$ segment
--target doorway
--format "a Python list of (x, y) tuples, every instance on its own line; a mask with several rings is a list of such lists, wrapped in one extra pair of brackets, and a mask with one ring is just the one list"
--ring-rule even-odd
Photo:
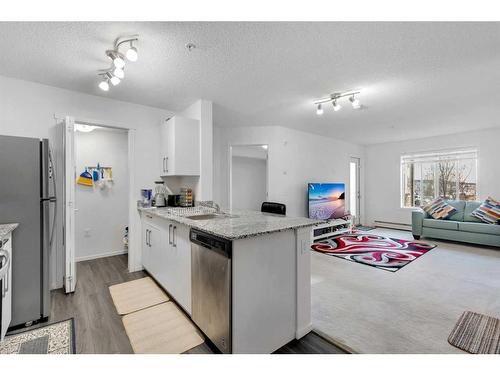
[(262, 202), (266, 201), (268, 196), (268, 144), (259, 144), (257, 145), (230, 145), (230, 151), (229, 196), (230, 208), (235, 209), (244, 209), (260, 211)]
[(353, 217), (353, 225), (361, 225), (360, 210), (360, 158), (355, 157), (351, 157), (349, 164), (350, 181), (349, 194), (349, 198), (350, 212)]
[[(62, 255), (63, 285), (66, 293), (74, 292), (77, 280), (76, 261), (87, 260), (128, 252), (128, 267), (131, 272), (140, 269), (137, 265), (140, 261), (140, 234), (140, 220), (134, 208), (135, 199), (134, 190), (134, 158), (135, 130), (119, 126), (102, 125), (102, 122), (77, 120), (67, 116), (61, 125), (63, 132), (61, 153), (63, 162), (63, 199), (64, 203), (62, 224), (63, 228)], [(117, 138), (113, 143), (106, 142), (110, 137)], [(79, 142), (82, 137), (86, 138), (84, 143)], [(114, 207), (107, 207), (110, 201)], [(124, 222), (117, 223), (117, 217)], [(107, 242), (111, 236), (114, 242)]]
[(75, 165), (77, 175), (76, 179), (75, 204), (75, 257), (77, 262), (127, 253), (128, 245), (128, 238), (126, 234), (128, 226), (128, 139), (127, 130), (82, 124), (75, 122)]

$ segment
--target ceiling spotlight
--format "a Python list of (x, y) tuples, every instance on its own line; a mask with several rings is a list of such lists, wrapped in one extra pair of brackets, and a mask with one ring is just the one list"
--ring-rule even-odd
[(138, 57), (138, 53), (136, 48), (132, 46), (132, 40), (130, 43), (130, 47), (127, 51), (126, 53), (126, 57), (129, 61), (133, 62), (137, 61)]
[(353, 109), (359, 109), (361, 108), (361, 104), (359, 100), (360, 99), (356, 99), (353, 94), (349, 99), (350, 103), (351, 102)]
[(98, 87), (103, 91), (109, 91), (109, 83), (107, 78), (104, 79), (104, 80), (99, 83)]
[(323, 111), (324, 113), (322, 106), (322, 105), (320, 102), (317, 106), (317, 109), (316, 114), (319, 116), (323, 115)]
[(116, 50), (109, 50), (105, 52), (107, 53), (106, 54), (113, 62), (114, 67), (121, 69), (125, 66), (125, 60), (123, 59), (123, 55)]
[(332, 101), (334, 111), (338, 111), (343, 107), (337, 103), (337, 100), (333, 100), (333, 103)]
[(121, 81), (118, 77), (114, 76), (112, 73), (108, 72), (105, 73), (107, 74), (105, 74), (109, 81), (114, 86), (118, 85)]
[(110, 79), (110, 81), (114, 87), (115, 86), (118, 85), (121, 81), (118, 77), (114, 76), (113, 75)]
[(113, 60), (113, 63), (116, 68), (120, 68), (121, 69), (125, 66), (125, 62), (123, 58), (117, 55)]
[(120, 78), (118, 79), (123, 79), (124, 77), (124, 70), (119, 68), (115, 68), (113, 71), (113, 74), (114, 76)]

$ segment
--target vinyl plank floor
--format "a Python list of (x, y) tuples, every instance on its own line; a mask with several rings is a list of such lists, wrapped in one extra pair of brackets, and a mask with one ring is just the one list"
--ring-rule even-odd
[[(77, 283), (75, 292), (71, 294), (65, 294), (62, 289), (52, 291), (51, 298), (51, 315), (49, 320), (46, 324), (71, 318), (75, 318), (76, 348), (77, 354), (131, 354), (133, 351), (119, 315), (117, 313), (109, 292), (108, 287), (112, 285), (148, 276), (144, 271), (129, 273), (127, 267), (127, 255), (111, 256), (77, 263)], [(278, 350), (276, 354), (346, 354), (343, 350), (324, 339), (313, 331), (300, 340), (294, 340)], [(190, 350), (185, 354), (210, 354), (214, 353), (210, 346), (205, 343)]]

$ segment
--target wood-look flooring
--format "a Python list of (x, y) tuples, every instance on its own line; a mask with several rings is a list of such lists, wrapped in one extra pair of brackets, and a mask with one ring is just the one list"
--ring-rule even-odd
[[(77, 354), (91, 353), (100, 354), (133, 353), (121, 320), (114, 307), (108, 288), (111, 285), (132, 280), (146, 276), (144, 271), (129, 273), (127, 269), (127, 255), (120, 255), (77, 263), (77, 283), (75, 293), (67, 295), (61, 290), (52, 291), (51, 315), (48, 323), (59, 321), (73, 317), (75, 321), (76, 341), (76, 350)], [(286, 354), (346, 354), (343, 350), (314, 333), (310, 333), (300, 340), (294, 340), (281, 348), (275, 353)], [(209, 346), (205, 343), (186, 352), (192, 354), (214, 353)]]

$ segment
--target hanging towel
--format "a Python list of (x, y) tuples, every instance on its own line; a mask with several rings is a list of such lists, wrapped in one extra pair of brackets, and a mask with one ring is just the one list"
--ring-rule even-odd
[(86, 170), (82, 173), (81, 173), (77, 180), (77, 184), (83, 185), (86, 186), (93, 186), (92, 175)]

